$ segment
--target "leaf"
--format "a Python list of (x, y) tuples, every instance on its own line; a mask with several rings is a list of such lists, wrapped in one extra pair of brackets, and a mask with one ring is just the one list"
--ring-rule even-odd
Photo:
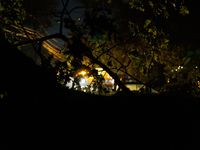
[(153, 5), (152, 1), (149, 1), (149, 5), (150, 5), (152, 9), (154, 4)]
[(197, 72), (198, 75), (200, 75), (200, 69), (198, 69)]
[(107, 0), (107, 3), (111, 3), (113, 1), (111, 0)]
[(3, 11), (4, 9), (4, 8), (1, 4), (0, 2), (0, 11)]
[(187, 7), (186, 6), (182, 6), (180, 10), (180, 14), (182, 14), (184, 16), (190, 13), (189, 12), (189, 11)]
[(151, 22), (151, 20), (147, 19), (145, 22), (144, 28), (146, 28)]
[(190, 63), (191, 59), (190, 57), (186, 59), (184, 63), (184, 65), (186, 65)]

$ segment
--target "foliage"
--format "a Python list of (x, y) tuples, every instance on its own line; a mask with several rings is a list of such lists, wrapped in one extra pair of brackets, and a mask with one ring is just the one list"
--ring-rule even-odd
[[(174, 82), (182, 82), (194, 85), (198, 82), (193, 81), (198, 71), (189, 68), (188, 66), (192, 64), (195, 66), (198, 51), (195, 52), (193, 47), (188, 48), (191, 43), (191, 40), (186, 42), (179, 38), (182, 32), (186, 28), (181, 28), (181, 23), (188, 21), (187, 15), (190, 15), (188, 9), (183, 0), (157, 1), (154, 0), (150, 1), (127, 0), (127, 1), (118, 0), (106, 1), (108, 0), (99, 1), (85, 0), (87, 1), (77, 0), (76, 1), (81, 2), (84, 9), (81, 24), (77, 24), (77, 20), (70, 13), (77, 8), (76, 7), (69, 10), (65, 7), (61, 16), (59, 16), (61, 23), (60, 33), (63, 26), (69, 31), (70, 38), (64, 38), (62, 32), (59, 36), (67, 43), (66, 49), (65, 47), (62, 52), (66, 58), (65, 62), (56, 63), (56, 71), (59, 72), (58, 81), (62, 84), (69, 80), (70, 75), (74, 76), (76, 74), (74, 70), (80, 70), (81, 66), (86, 66), (93, 69), (94, 65), (102, 67), (119, 82), (116, 74), (125, 73), (137, 81), (138, 77), (143, 82), (147, 82), (149, 86), (153, 86), (155, 80), (159, 81), (159, 76), (164, 74), (167, 82), (169, 78), (175, 78)], [(177, 71), (171, 72), (181, 66), (184, 68), (180, 73)], [(100, 82), (100, 76), (96, 76), (95, 80)], [(196, 49), (198, 49), (198, 45), (195, 45)]]
[(22, 7), (22, 4), (21, 4), (23, 0), (6, 0), (8, 1), (0, 2), (0, 14), (1, 12), (0, 21), (0, 27), (1, 31), (0, 32), (4, 33), (6, 40), (7, 38), (9, 42), (13, 44), (17, 44), (20, 40), (16, 35), (15, 37), (16, 30), (19, 32), (24, 33), (20, 30), (14, 29), (13, 30), (12, 26), (17, 26), (24, 21), (26, 14), (26, 13)]
[(53, 26), (52, 19), (52, 18), (56, 17), (52, 14), (57, 12), (57, 8), (59, 5), (59, 0), (23, 0), (22, 3), (22, 7), (26, 12), (26, 19), (24, 20), (24, 24), (29, 25), (33, 27), (33, 25), (35, 29), (39, 29), (41, 26), (41, 25), (46, 29), (52, 26)]
[[(123, 13), (127, 11), (130, 14), (138, 16), (136, 19), (135, 17), (129, 18), (129, 28), (135, 40), (131, 41), (134, 43), (123, 42), (126, 44), (112, 47), (112, 45), (117, 44), (119, 40), (119, 33), (115, 32), (120, 30), (121, 25), (118, 20), (126, 16), (120, 15), (117, 16), (117, 14), (116, 7), (114, 3), (120, 1), (109, 1), (109, 3), (106, 1), (93, 1), (89, 0), (85, 1), (82, 1), (83, 4), (92, 6), (95, 9), (86, 9), (85, 14), (86, 14), (82, 25), (82, 33), (86, 33), (91, 37), (84, 40), (87, 45), (90, 49), (90, 52), (99, 59), (102, 63), (106, 64), (109, 68), (117, 73), (120, 72), (130, 73), (134, 76), (137, 76), (144, 81), (147, 82), (157, 77), (160, 73), (156, 69), (158, 64), (162, 64), (166, 65), (165, 70), (165, 74), (167, 77), (167, 67), (172, 65), (165, 61), (165, 59), (170, 59), (171, 55), (173, 60), (171, 63), (176, 66), (178, 63), (175, 59), (179, 53), (174, 49), (172, 54), (171, 48), (173, 49), (169, 39), (168, 28), (162, 25), (167, 22), (170, 23), (169, 19), (175, 14), (180, 17), (190, 13), (187, 8), (182, 1), (163, 1), (159, 2), (155, 1), (144, 1), (132, 0), (126, 1), (129, 3), (131, 10), (124, 9)], [(104, 9), (109, 11), (113, 10), (111, 14), (113, 14), (110, 20), (104, 13)], [(126, 7), (126, 3), (122, 1), (120, 7)], [(182, 60), (185, 57), (185, 53), (180, 56)], [(79, 49), (79, 53), (81, 48), (76, 47), (73, 51)], [(71, 21), (74, 27), (75, 29), (75, 21)], [(168, 53), (168, 58), (163, 54)], [(68, 29), (73, 27), (68, 25)], [(105, 22), (102, 26), (101, 22)], [(191, 59), (188, 57), (187, 61)], [(110, 35), (109, 31), (112, 31)], [(123, 11), (118, 11), (121, 13)], [(123, 39), (126, 41), (126, 38)]]
[[(179, 53), (176, 52), (177, 55), (176, 55), (170, 59), (171, 55), (170, 54), (166, 54), (165, 57), (165, 63), (166, 65), (165, 70), (165, 74), (169, 82), (168, 81), (168, 86), (176, 84), (177, 87), (173, 89), (179, 91), (180, 91), (184, 88), (185, 91), (181, 91), (186, 93), (188, 92), (192, 94), (194, 96), (200, 96), (199, 93), (200, 88), (199, 85), (199, 74), (200, 76), (199, 67), (199, 50), (195, 51), (188, 51), (184, 56), (183, 54), (181, 58), (180, 52), (183, 53), (184, 51), (183, 46), (182, 49), (179, 47), (175, 49), (175, 51), (179, 51)], [(187, 83), (187, 87), (182, 85), (186, 85)]]

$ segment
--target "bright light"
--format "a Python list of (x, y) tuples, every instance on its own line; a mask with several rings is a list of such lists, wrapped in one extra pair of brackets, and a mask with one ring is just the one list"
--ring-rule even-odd
[(95, 68), (96, 70), (101, 71), (104, 69), (102, 68)]
[(114, 83), (114, 80), (112, 78), (111, 83), (115, 84)]
[(86, 73), (86, 71), (82, 71), (78, 73), (81, 74), (84, 76)]
[(102, 72), (98, 72), (98, 75), (102, 75)]
[(81, 83), (84, 84), (86, 82), (85, 79), (81, 79)]
[(183, 66), (181, 66), (181, 69), (183, 69)]
[(177, 71), (177, 69), (174, 70)]

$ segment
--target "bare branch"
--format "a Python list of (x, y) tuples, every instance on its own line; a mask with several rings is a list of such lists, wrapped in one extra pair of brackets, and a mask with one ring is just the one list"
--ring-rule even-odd
[(88, 53), (86, 53), (86, 56), (90, 59), (95, 63), (97, 64), (107, 72), (108, 72), (108, 74), (114, 78), (117, 85), (119, 85), (120, 88), (122, 88), (122, 90), (128, 93), (130, 92), (130, 88), (129, 90), (120, 80), (117, 75), (118, 74), (113, 73), (107, 66), (99, 61), (97, 60), (99, 59), (97, 59), (92, 55)]
[(122, 72), (126, 74), (132, 78), (136, 81), (142, 84), (146, 85), (146, 84), (132, 76), (132, 75), (125, 71), (119, 70)]
[(63, 0), (61, 0), (62, 2), (63, 8), (65, 5)]
[(31, 43), (36, 42), (40, 42), (45, 41), (49, 39), (55, 38), (59, 38), (66, 42), (68, 42), (69, 39), (62, 34), (58, 33), (54, 34), (48, 36), (42, 37), (38, 39), (31, 40), (23, 42), (20, 43), (15, 45), (16, 46), (18, 46)]
[(121, 43), (115, 45), (110, 48), (109, 49), (98, 56), (97, 59), (103, 55), (104, 54), (108, 52), (112, 49), (127, 42), (131, 40), (131, 39), (135, 37), (136, 36), (133, 36), (131, 37), (125, 41)]
[(55, 15), (57, 14), (52, 11), (49, 12), (55, 16), (56, 17), (60, 17), (58, 18), (62, 17), (58, 15)]
[[(29, 40), (30, 42), (31, 40), (24, 27), (22, 24), (21, 20), (20, 19), (20, 24), (22, 28)], [(35, 50), (36, 51), (37, 51), (36, 47), (34, 45), (32, 41), (31, 43), (32, 45)]]
[(117, 59), (113, 56), (109, 54), (106, 55), (108, 55), (112, 58), (119, 63), (120, 63), (121, 66), (120, 69), (125, 67), (124, 66), (118, 59)]
[[(69, 0), (67, 0), (66, 4), (65, 4), (60, 17), (60, 34), (62, 34), (63, 23), (63, 19), (64, 13), (67, 7)], [(63, 2), (63, 1), (62, 0), (62, 2)]]

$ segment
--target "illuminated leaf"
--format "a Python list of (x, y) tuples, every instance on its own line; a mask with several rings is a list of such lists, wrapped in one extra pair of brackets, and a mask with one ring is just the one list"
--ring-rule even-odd
[(145, 22), (144, 28), (146, 28), (151, 22), (151, 20), (147, 19)]
[(182, 6), (180, 10), (180, 14), (182, 14), (184, 16), (190, 13), (189, 12), (189, 11), (187, 7), (186, 6)]
[(186, 65), (190, 63), (191, 62), (191, 58), (190, 57), (186, 59), (184, 63), (184, 65)]
[(111, 3), (113, 1), (111, 0), (107, 0), (107, 3)]
[(150, 5), (152, 9), (154, 5), (152, 2), (153, 1), (149, 1), (149, 5)]
[(1, 4), (0, 2), (0, 11), (3, 11), (4, 9), (4, 8)]

